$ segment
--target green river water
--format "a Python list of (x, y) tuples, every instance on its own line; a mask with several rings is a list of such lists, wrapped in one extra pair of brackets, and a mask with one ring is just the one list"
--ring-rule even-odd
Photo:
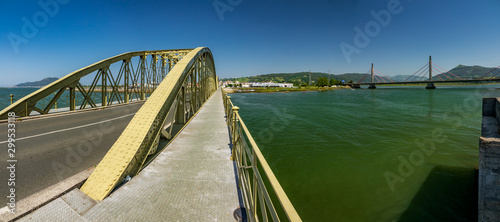
[(479, 86), (439, 86), (434, 90), (425, 90), (423, 86), (415, 87), (379, 87), (374, 90), (363, 89), (310, 92), (231, 94), (233, 103), (241, 108), (240, 114), (287, 194), (304, 221), (464, 221), (477, 220), (477, 187), (475, 179), (475, 169), (478, 165), (478, 144), (481, 128), (482, 97), (500, 96), (500, 85)]

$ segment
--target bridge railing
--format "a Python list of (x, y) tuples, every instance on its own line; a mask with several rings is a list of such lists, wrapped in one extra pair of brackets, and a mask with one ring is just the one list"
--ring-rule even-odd
[(2, 109), (12, 104), (13, 103), (13, 99), (11, 94), (10, 98), (9, 96), (0, 97), (0, 109)]
[(240, 189), (241, 189), (247, 215), (249, 221), (302, 221), (271, 169), (249, 131), (238, 113), (239, 108), (232, 103), (229, 96), (223, 92), (222, 95), (227, 118), (227, 123), (231, 132), (232, 152), (232, 158), (236, 163)]

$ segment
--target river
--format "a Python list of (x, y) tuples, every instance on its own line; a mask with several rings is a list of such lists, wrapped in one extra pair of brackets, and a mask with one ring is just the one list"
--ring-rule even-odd
[(477, 220), (477, 190), (475, 178), (475, 169), (478, 165), (478, 144), (481, 128), (482, 97), (500, 96), (500, 85), (485, 85), (481, 86), (439, 86), (434, 90), (426, 90), (422, 87), (379, 87), (374, 90), (363, 89), (309, 92), (250, 93), (230, 94), (234, 104), (240, 107), (240, 114), (302, 219), (306, 221), (462, 221)]

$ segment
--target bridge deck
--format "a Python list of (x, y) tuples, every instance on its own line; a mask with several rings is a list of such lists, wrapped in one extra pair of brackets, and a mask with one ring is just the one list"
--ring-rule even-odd
[(230, 159), (229, 137), (224, 118), (224, 113), (220, 88), (207, 102), (197, 115), (163, 152), (148, 166), (139, 174), (103, 201), (96, 204), (80, 191), (76, 189), (24, 217), (19, 221), (106, 221), (110, 220), (115, 221), (236, 221), (233, 217), (233, 211), (240, 206), (233, 163)]

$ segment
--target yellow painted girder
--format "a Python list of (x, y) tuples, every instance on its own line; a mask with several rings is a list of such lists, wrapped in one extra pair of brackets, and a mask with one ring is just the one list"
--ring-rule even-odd
[[(182, 85), (197, 61), (203, 54), (211, 61), (206, 64), (215, 82), (215, 69), (212, 55), (209, 49), (205, 47), (199, 47), (189, 52), (176, 64), (133, 118), (129, 124), (105, 156), (85, 183), (81, 188), (82, 191), (95, 200), (103, 200), (127, 175), (134, 176), (139, 170), (157, 136), (160, 132), (164, 120)], [(208, 90), (214, 91), (216, 87), (207, 87)]]

